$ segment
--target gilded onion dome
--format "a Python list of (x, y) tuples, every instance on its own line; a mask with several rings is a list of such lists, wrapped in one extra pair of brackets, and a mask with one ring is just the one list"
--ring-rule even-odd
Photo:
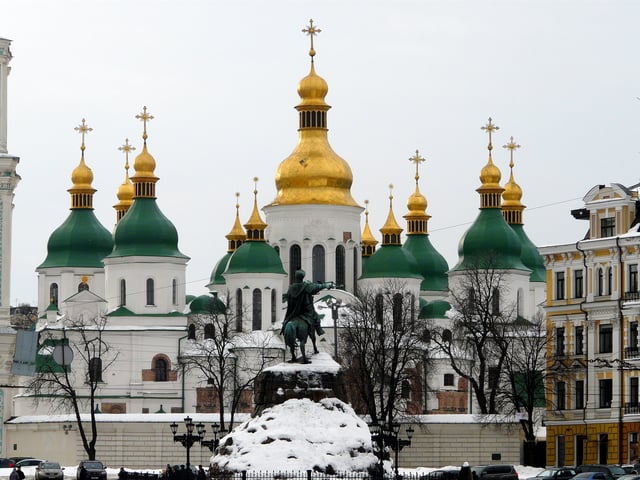
[(286, 274), (279, 255), (275, 248), (265, 242), (264, 233), (267, 225), (261, 218), (257, 204), (257, 184), (258, 178), (254, 176), (254, 204), (251, 216), (244, 226), (247, 233), (246, 241), (233, 252), (226, 265), (226, 269), (223, 274), (250, 273), (269, 273)]
[(371, 231), (369, 223), (369, 213), (368, 208), (369, 200), (365, 200), (365, 224), (361, 235), (362, 253), (363, 258), (370, 257), (375, 251), (376, 246), (378, 242), (374, 237)]
[(118, 203), (114, 205), (117, 215), (117, 221), (118, 223), (131, 206), (133, 202), (133, 198), (135, 194), (135, 188), (129, 177), (129, 165), (128, 154), (136, 148), (129, 144), (128, 138), (127, 138), (124, 145), (117, 148), (125, 153), (125, 177), (122, 184), (118, 187), (117, 192)]
[(53, 232), (49, 238), (47, 246), (47, 256), (43, 263), (39, 265), (36, 269), (56, 267), (87, 267), (102, 268), (104, 265), (102, 259), (113, 249), (113, 242), (111, 234), (98, 220), (93, 212), (92, 201), (95, 190), (92, 186), (93, 174), (90, 168), (86, 165), (84, 156), (85, 148), (85, 135), (93, 130), (88, 127), (83, 119), (81, 125), (74, 130), (82, 134), (81, 157), (79, 165), (73, 170), (71, 177), (73, 185), (68, 191), (71, 196), (71, 211), (64, 223)]
[(231, 231), (226, 236), (228, 243), (227, 253), (216, 263), (210, 277), (210, 281), (207, 287), (214, 285), (225, 285), (225, 280), (222, 275), (226, 269), (229, 259), (232, 255), (246, 240), (246, 234), (241, 224), (239, 217), (239, 204), (238, 199), (240, 194), (236, 191), (236, 214), (234, 223)]
[(154, 173), (155, 161), (147, 150), (147, 136), (146, 123), (154, 118), (147, 113), (145, 106), (142, 113), (135, 117), (144, 122), (143, 139), (144, 143), (143, 150), (136, 158), (134, 162), (135, 173), (131, 178), (135, 190), (133, 203), (131, 207), (118, 223), (114, 235), (114, 248), (109, 257), (143, 256), (188, 258), (178, 250), (178, 235), (175, 226), (160, 210), (156, 202), (155, 185), (158, 180)]
[(415, 191), (409, 198), (407, 204), (408, 212), (404, 217), (407, 222), (407, 236), (403, 248), (410, 252), (416, 260), (423, 279), (420, 287), (421, 291), (444, 291), (448, 289), (448, 281), (447, 272), (449, 268), (445, 259), (435, 248), (430, 241), (428, 231), (428, 221), (431, 217), (426, 213), (427, 201), (419, 189), (419, 164), (425, 160), (421, 157), (416, 149), (416, 154), (408, 160), (415, 162)]
[(510, 177), (505, 187), (503, 194), (502, 212), (505, 219), (517, 235), (521, 244), (521, 261), (532, 271), (529, 278), (531, 282), (546, 282), (546, 268), (543, 259), (534, 243), (530, 239), (524, 230), (523, 219), (523, 211), (525, 207), (521, 202), (522, 194), (522, 190), (519, 185), (515, 182), (513, 171), (514, 164), (513, 159), (514, 150), (521, 147), (511, 137), (510, 142), (502, 147), (510, 150)]
[(525, 270), (529, 270), (523, 263), (520, 257), (521, 253), (521, 243), (517, 235), (504, 219), (501, 210), (501, 195), (504, 189), (498, 183), (501, 177), (499, 169), (493, 164), (491, 156), (492, 145), (491, 141), (493, 132), (500, 128), (492, 124), (491, 117), (488, 124), (482, 128), (489, 134), (489, 160), (481, 172), (480, 177), (482, 184), (477, 190), (480, 195), (480, 213), (472, 225), (465, 233), (459, 243), (458, 250), (459, 260), (453, 271), (461, 271), (480, 268), (490, 268)]
[(331, 108), (325, 101), (328, 88), (326, 81), (316, 74), (314, 63), (315, 51), (313, 47), (313, 37), (321, 31), (314, 27), (312, 20), (309, 27), (303, 31), (311, 36), (311, 48), (309, 52), (311, 59), (310, 73), (298, 83), (298, 91), (301, 101), (295, 108), (299, 113), (299, 136), (298, 143), (293, 152), (279, 164), (275, 178), (277, 193), (271, 205), (325, 204), (332, 205), (358, 206), (351, 194), (350, 189), (354, 178), (349, 164), (332, 150), (327, 137), (327, 111)]
[[(380, 230), (383, 236), (383, 241), (381, 246), (363, 265), (363, 272), (360, 279), (375, 278), (423, 278), (419, 271), (418, 265), (413, 255), (407, 250), (401, 247), (400, 236), (402, 229), (398, 224), (393, 213), (393, 195), (390, 193), (389, 197), (390, 203), (389, 213), (385, 224)], [(392, 190), (393, 184), (388, 187)]]

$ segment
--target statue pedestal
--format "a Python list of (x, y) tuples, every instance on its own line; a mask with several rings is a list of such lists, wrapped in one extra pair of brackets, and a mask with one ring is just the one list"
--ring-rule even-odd
[(299, 399), (306, 398), (316, 402), (322, 399), (334, 397), (346, 402), (346, 393), (341, 366), (333, 360), (328, 353), (319, 353), (310, 357), (311, 363), (307, 364), (289, 363), (283, 363), (266, 369), (259, 375), (254, 384), (254, 399), (255, 407), (254, 416), (260, 415), (264, 409), (283, 403), (290, 399)]

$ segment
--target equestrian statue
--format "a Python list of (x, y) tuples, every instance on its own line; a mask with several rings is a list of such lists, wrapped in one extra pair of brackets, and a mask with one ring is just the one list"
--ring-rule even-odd
[(320, 324), (320, 319), (313, 305), (313, 296), (324, 289), (335, 288), (335, 284), (331, 282), (314, 282), (304, 281), (305, 271), (300, 269), (296, 271), (294, 275), (295, 283), (291, 284), (287, 293), (287, 309), (281, 332), (284, 336), (285, 342), (291, 353), (290, 363), (298, 361), (295, 352), (296, 344), (299, 344), (301, 355), (301, 363), (310, 363), (306, 355), (305, 345), (308, 337), (312, 341), (314, 353), (318, 353), (316, 345), (316, 334), (321, 336), (325, 333)]

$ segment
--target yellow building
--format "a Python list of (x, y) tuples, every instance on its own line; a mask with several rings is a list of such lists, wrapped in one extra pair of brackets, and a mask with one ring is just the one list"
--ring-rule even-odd
[(640, 372), (640, 354), (638, 346), (638, 324), (640, 320), (640, 297), (638, 281), (638, 267), (640, 263), (640, 204), (636, 185), (629, 187), (617, 184), (595, 186), (583, 197), (584, 207), (570, 212), (576, 219), (588, 221), (586, 236), (573, 243), (539, 248), (547, 267), (547, 299), (546, 303), (548, 342), (547, 347), (547, 410), (545, 420), (547, 428), (547, 465), (578, 465), (588, 463), (626, 463), (638, 458), (638, 433), (640, 429), (639, 382)]

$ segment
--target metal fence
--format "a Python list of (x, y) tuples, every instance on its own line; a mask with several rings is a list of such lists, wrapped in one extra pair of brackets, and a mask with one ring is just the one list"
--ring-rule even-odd
[[(375, 480), (381, 477), (370, 472), (338, 472), (330, 474), (310, 470), (302, 471), (275, 471), (253, 471), (231, 472), (212, 472), (211, 478), (218, 480), (361, 480), (366, 479)], [(383, 477), (386, 480), (426, 480), (426, 474), (421, 474), (414, 472), (406, 473), (400, 472), (397, 478), (395, 472), (386, 471)]]

